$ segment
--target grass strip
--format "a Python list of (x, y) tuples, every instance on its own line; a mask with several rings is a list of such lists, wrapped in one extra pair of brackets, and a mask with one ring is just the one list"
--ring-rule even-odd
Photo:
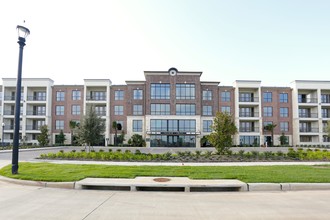
[(284, 183), (292, 182), (301, 183), (330, 183), (330, 166), (305, 166), (301, 165), (295, 166), (232, 166), (228, 167), (222, 166), (203, 166), (199, 167), (195, 166), (120, 166), (98, 165), (57, 164), (49, 163), (35, 163), (23, 162), (19, 164), (19, 174), (15, 175), (11, 175), (11, 165), (4, 167), (0, 170), (0, 175), (16, 179), (40, 181), (58, 182), (77, 181), (88, 177), (97, 178), (134, 178), (138, 176), (187, 177), (194, 179), (237, 179), (244, 182), (255, 183), (253, 182)]

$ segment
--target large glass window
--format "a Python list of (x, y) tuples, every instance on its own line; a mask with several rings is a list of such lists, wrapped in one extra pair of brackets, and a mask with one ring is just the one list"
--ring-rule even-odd
[(136, 90), (133, 90), (133, 99), (138, 100), (142, 100), (143, 98), (143, 90), (138, 89), (134, 89)]
[(133, 115), (142, 115), (143, 113), (142, 109), (142, 105), (133, 105)]
[(96, 101), (102, 100), (106, 100), (106, 92), (100, 91), (91, 91), (89, 96), (87, 96), (87, 100), (98, 100)]
[(272, 117), (273, 115), (273, 108), (271, 107), (263, 107), (263, 116), (266, 117)]
[(243, 146), (253, 146), (255, 147), (260, 146), (260, 137), (258, 136), (240, 136), (240, 145)]
[(156, 119), (151, 119), (150, 122), (150, 130), (153, 131), (176, 131), (181, 132), (179, 131), (186, 132), (192, 132), (196, 131), (196, 121), (194, 120), (176, 120)]
[(228, 91), (224, 91), (222, 92), (221, 93), (221, 101), (224, 102), (229, 102), (231, 98), (230, 96), (230, 92)]
[(212, 114), (212, 106), (203, 106), (203, 115), (207, 116), (211, 116)]
[(195, 84), (176, 84), (176, 99), (195, 99)]
[(263, 101), (266, 102), (272, 102), (272, 93), (270, 92), (264, 92), (263, 95)]
[(280, 93), (279, 96), (280, 103), (288, 103), (288, 93)]
[(116, 90), (118, 91), (115, 91), (115, 100), (124, 100), (124, 91), (120, 90)]
[(151, 115), (170, 115), (170, 104), (151, 104)]
[(176, 104), (176, 115), (196, 115), (196, 109), (195, 104)]
[(114, 115), (123, 115), (123, 113), (124, 107), (122, 106), (114, 106)]
[(212, 132), (212, 127), (213, 121), (211, 120), (203, 120), (203, 132)]
[(73, 90), (72, 93), (72, 100), (81, 100), (81, 91), (79, 90)]
[(106, 116), (106, 106), (95, 106), (95, 113), (99, 116)]
[(55, 114), (58, 115), (64, 115), (64, 106), (56, 106), (56, 109)]
[(71, 114), (74, 115), (80, 115), (80, 105), (72, 105), (71, 110)]
[(204, 90), (203, 93), (203, 100), (212, 100), (212, 91), (206, 90)]
[(280, 122), (280, 130), (281, 132), (285, 132), (289, 131), (289, 122)]
[(133, 132), (142, 132), (142, 120), (133, 120)]
[(288, 117), (289, 116), (289, 112), (288, 108), (282, 107), (280, 109), (280, 117)]
[(55, 129), (58, 130), (63, 130), (64, 128), (64, 120), (56, 120), (55, 123)]
[(152, 83), (151, 86), (151, 99), (170, 99), (170, 84), (166, 84), (156, 83), (158, 84)]
[(56, 94), (56, 101), (64, 101), (65, 99), (65, 92), (63, 91), (57, 91)]

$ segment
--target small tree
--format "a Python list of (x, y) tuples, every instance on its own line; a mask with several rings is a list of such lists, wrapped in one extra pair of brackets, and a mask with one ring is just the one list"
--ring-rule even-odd
[(100, 143), (103, 138), (103, 136), (105, 129), (104, 121), (97, 115), (93, 106), (91, 106), (87, 112), (86, 116), (84, 116), (82, 122), (77, 128), (77, 137), (80, 144), (87, 144), (89, 147), (94, 145)]
[(213, 121), (212, 130), (212, 132), (207, 138), (211, 145), (215, 147), (219, 154), (225, 154), (229, 150), (232, 145), (232, 136), (237, 133), (237, 129), (231, 115), (227, 113), (221, 112), (217, 112), (215, 117)]
[(58, 144), (62, 144), (63, 145), (66, 139), (64, 134), (63, 131), (64, 130), (61, 130), (59, 135), (56, 135), (56, 143)]
[(271, 132), (271, 146), (273, 146), (274, 138), (274, 130), (277, 125), (275, 124), (267, 124), (264, 128), (265, 130)]
[(49, 140), (48, 127), (47, 125), (44, 125), (40, 127), (40, 129), (41, 133), (38, 135), (37, 139), (39, 143), (39, 145), (44, 147), (45, 146), (49, 144)]
[(136, 134), (132, 135), (132, 136), (130, 140), (132, 141), (128, 141), (133, 145), (131, 146), (144, 147), (146, 143), (145, 142), (145, 141), (142, 136), (143, 135)]
[(287, 144), (287, 138), (283, 132), (279, 139), (280, 141), (281, 146), (283, 146)]
[(113, 121), (112, 123), (112, 127), (115, 131), (114, 146), (117, 146), (117, 127), (118, 125), (116, 121)]

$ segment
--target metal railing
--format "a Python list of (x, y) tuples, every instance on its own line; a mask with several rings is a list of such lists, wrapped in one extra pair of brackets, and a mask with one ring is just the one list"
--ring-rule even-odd
[(316, 98), (298, 98), (298, 103), (318, 103), (318, 99)]
[(239, 112), (239, 117), (259, 117), (259, 112)]
[(86, 96), (86, 100), (91, 101), (105, 101), (106, 99), (106, 97), (104, 96)]
[(30, 115), (29, 116), (31, 115), (36, 116), (42, 116), (46, 115), (46, 112), (44, 111), (28, 111), (27, 110), (26, 115)]
[(319, 128), (300, 128), (299, 130), (300, 132), (309, 133), (318, 133), (319, 132)]
[(259, 132), (259, 127), (240, 127), (239, 130), (241, 132)]
[(299, 117), (302, 118), (317, 118), (318, 116), (318, 114), (316, 113), (299, 113)]
[(46, 101), (46, 97), (44, 96), (28, 96), (27, 99), (29, 101)]
[(239, 102), (259, 102), (259, 97), (239, 97)]

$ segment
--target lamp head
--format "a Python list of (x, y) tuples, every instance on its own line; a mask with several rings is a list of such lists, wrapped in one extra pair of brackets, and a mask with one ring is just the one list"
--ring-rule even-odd
[(23, 26), (17, 25), (18, 35), (19, 39), (20, 38), (26, 39), (30, 33), (29, 29)]

